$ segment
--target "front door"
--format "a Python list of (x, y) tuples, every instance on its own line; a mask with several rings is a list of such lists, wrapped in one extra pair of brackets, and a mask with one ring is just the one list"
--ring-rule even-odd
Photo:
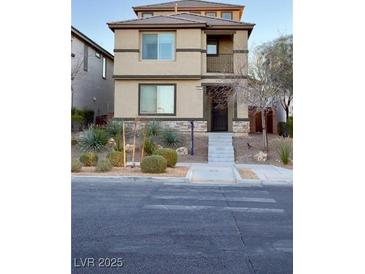
[(213, 102), (212, 105), (212, 123), (211, 130), (214, 131), (228, 131), (228, 110), (227, 103), (218, 105), (218, 104)]

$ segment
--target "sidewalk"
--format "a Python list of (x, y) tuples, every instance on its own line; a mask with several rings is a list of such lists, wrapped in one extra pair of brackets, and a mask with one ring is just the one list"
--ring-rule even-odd
[[(218, 163), (220, 164), (204, 163), (181, 163), (180, 166), (191, 166), (188, 176), (190, 183), (213, 183), (244, 184), (248, 183), (269, 185), (284, 184), (292, 184), (293, 180), (293, 171), (288, 169), (277, 167), (272, 165), (256, 164), (226, 164)], [(259, 180), (241, 179), (237, 169), (244, 168), (250, 169), (255, 172)]]
[(259, 178), (259, 179), (263, 181), (264, 184), (276, 184), (280, 183), (285, 184), (292, 184), (293, 182), (293, 171), (289, 169), (281, 168), (273, 165), (255, 164), (236, 164), (237, 169), (238, 168), (247, 168), (253, 170)]

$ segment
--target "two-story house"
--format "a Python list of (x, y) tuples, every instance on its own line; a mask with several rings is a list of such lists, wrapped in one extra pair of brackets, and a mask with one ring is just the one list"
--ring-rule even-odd
[(241, 22), (244, 6), (193, 0), (183, 0), (159, 4), (133, 7), (138, 19), (108, 23), (109, 28), (115, 33), (114, 66), (115, 94), (114, 117), (129, 121), (137, 117), (160, 121), (167, 126), (183, 131), (190, 131), (190, 122), (194, 121), (195, 130), (199, 132), (206, 132), (225, 131), (237, 134), (247, 134), (249, 130), (248, 106), (237, 98), (227, 101), (225, 106), (218, 107), (211, 93), (225, 82), (230, 85), (230, 78), (247, 80), (248, 40), (255, 24)]
[(106, 120), (108, 116), (113, 118), (114, 106), (114, 82), (113, 78), (114, 56), (84, 34), (74, 27), (71, 27), (71, 85), (72, 99), (71, 106), (77, 108), (84, 110), (94, 110), (97, 122), (102, 122)]

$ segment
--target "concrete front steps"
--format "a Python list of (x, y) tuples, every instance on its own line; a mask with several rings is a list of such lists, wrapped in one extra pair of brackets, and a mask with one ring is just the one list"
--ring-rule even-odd
[(234, 163), (234, 152), (232, 142), (232, 133), (209, 133), (208, 136), (209, 141), (208, 146), (208, 163)]

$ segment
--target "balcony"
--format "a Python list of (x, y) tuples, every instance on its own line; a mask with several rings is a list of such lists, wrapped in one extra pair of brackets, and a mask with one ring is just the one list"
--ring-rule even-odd
[(210, 73), (233, 73), (233, 54), (219, 54), (217, 55), (208, 55), (207, 58), (207, 72)]

